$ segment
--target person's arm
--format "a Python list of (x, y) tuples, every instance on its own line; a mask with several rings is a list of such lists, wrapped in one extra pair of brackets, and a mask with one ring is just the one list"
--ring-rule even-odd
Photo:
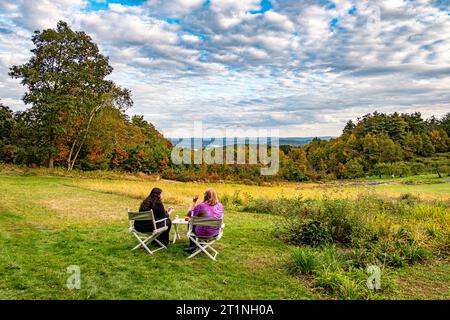
[(188, 217), (192, 217), (192, 215), (193, 215), (196, 208), (196, 204), (198, 199), (198, 196), (195, 196), (193, 199), (193, 200), (189, 208), (188, 209)]
[(159, 220), (167, 217), (167, 212), (165, 209), (163, 204), (162, 203), (158, 203), (157, 205), (156, 203), (153, 209), (154, 215), (156, 220)]

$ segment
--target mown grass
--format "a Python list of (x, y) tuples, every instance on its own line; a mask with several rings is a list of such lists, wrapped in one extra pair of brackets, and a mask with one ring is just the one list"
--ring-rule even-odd
[[(307, 299), (315, 297), (284, 271), (280, 263), (287, 253), (282, 242), (268, 235), (271, 231), (271, 218), (262, 219), (259, 215), (226, 211), (227, 225), (224, 238), (216, 246), (220, 252), (217, 263), (201, 256), (188, 261), (182, 249), (187, 244), (186, 240), (180, 241), (163, 251), (159, 251), (150, 257), (145, 251), (130, 252), (136, 241), (127, 229), (126, 208), (138, 208), (140, 200), (125, 196), (88, 190), (71, 186), (71, 179), (55, 177), (27, 177), (1, 176), (0, 181), (0, 190), (2, 197), (0, 204), (0, 268), (2, 275), (0, 279), (0, 299), (104, 299), (108, 298), (119, 299)], [(82, 285), (80, 290), (68, 290), (66, 286), (67, 277), (66, 268), (71, 265), (79, 265), (82, 273)], [(182, 215), (184, 208), (177, 206), (177, 213)]]
[[(32, 174), (8, 173), (0, 176), (0, 274), (0, 299), (247, 299), (385, 298), (448, 298), (448, 262), (430, 259), (418, 264), (388, 271), (388, 286), (380, 293), (364, 295), (352, 289), (355, 281), (359, 287), (367, 275), (360, 270), (352, 270), (357, 276), (351, 276), (346, 268), (345, 278), (324, 272), (322, 278), (313, 277), (316, 267), (304, 276), (289, 269), (293, 247), (276, 236), (274, 227), (280, 222), (281, 216), (274, 214), (258, 214), (249, 206), (246, 213), (242, 209), (258, 197), (279, 200), (280, 195), (295, 200), (300, 195), (318, 199), (324, 193), (336, 198), (358, 199), (358, 186), (323, 186), (316, 184), (292, 184), (262, 187), (233, 184), (212, 184), (226, 201), (226, 228), (224, 238), (216, 244), (220, 252), (217, 262), (212, 262), (203, 255), (189, 261), (182, 249), (186, 244), (185, 239), (150, 257), (144, 250), (133, 252), (129, 250), (136, 242), (127, 229), (126, 208), (136, 208), (152, 187), (159, 186), (164, 190), (165, 204), (175, 206), (176, 214), (183, 215), (192, 195), (202, 193), (207, 185), (199, 183), (183, 183), (168, 181), (153, 181), (136, 176), (129, 178), (70, 177)], [(430, 218), (429, 203), (414, 199), (416, 208), (411, 216), (398, 217), (401, 220), (428, 223)], [(80, 290), (68, 290), (66, 268), (71, 265), (79, 265), (82, 273), (82, 285)], [(340, 284), (337, 292), (316, 284), (321, 279), (330, 279)], [(449, 222), (441, 214), (432, 211), (436, 225), (430, 227), (431, 232), (437, 230), (437, 224)], [(313, 248), (318, 257), (318, 266), (327, 265), (321, 252)], [(450, 198), (449, 193), (443, 192), (442, 199)], [(410, 287), (411, 282), (420, 284), (419, 288)], [(381, 186), (373, 186), (371, 190)]]

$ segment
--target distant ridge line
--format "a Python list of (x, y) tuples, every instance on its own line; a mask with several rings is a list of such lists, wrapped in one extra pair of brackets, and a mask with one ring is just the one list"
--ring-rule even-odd
[[(202, 138), (198, 137), (187, 137), (179, 138), (169, 137), (168, 140), (174, 145), (181, 147), (192, 147), (199, 146), (200, 144), (204, 147), (221, 147), (220, 140), (222, 139), (223, 146), (229, 145), (232, 143), (227, 143), (226, 138), (218, 138), (219, 142), (217, 141), (213, 141), (214, 138), (210, 137), (206, 137)], [(298, 146), (302, 146), (310, 143), (313, 139), (317, 138), (321, 140), (330, 140), (336, 137), (330, 136), (320, 136), (316, 137), (279, 137), (279, 145)], [(256, 144), (257, 138), (239, 138), (235, 138), (232, 144), (242, 144), (245, 140), (245, 144)], [(271, 139), (267, 137), (267, 141), (270, 143)]]

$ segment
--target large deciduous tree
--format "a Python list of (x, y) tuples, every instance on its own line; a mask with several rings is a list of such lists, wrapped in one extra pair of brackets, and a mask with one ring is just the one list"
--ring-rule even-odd
[(81, 31), (73, 31), (66, 22), (60, 21), (55, 29), (48, 29), (35, 32), (32, 38), (35, 48), (31, 50), (32, 56), (28, 62), (22, 65), (10, 67), (10, 77), (21, 79), (21, 83), (28, 89), (23, 98), (24, 103), (33, 105), (29, 111), (33, 113), (34, 125), (39, 128), (40, 152), (46, 152), (48, 166), (53, 167), (54, 159), (57, 154), (61, 144), (67, 144), (67, 166), (69, 170), (73, 168), (79, 154), (90, 133), (92, 122), (102, 109), (111, 106), (125, 109), (133, 104), (128, 89), (122, 89), (106, 78), (114, 70), (109, 64), (108, 58), (101, 54), (98, 47), (86, 33)]
[(12, 162), (13, 152), (12, 140), (13, 130), (15, 126), (15, 120), (13, 116), (13, 113), (9, 107), (5, 106), (0, 102), (0, 162)]

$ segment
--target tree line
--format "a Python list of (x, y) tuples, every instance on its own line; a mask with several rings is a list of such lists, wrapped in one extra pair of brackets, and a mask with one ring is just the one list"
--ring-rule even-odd
[[(249, 183), (259, 183), (267, 181), (309, 181), (362, 178), (367, 176), (388, 177), (402, 177), (427, 173), (436, 173), (439, 177), (450, 174), (450, 112), (440, 119), (434, 117), (424, 120), (419, 112), (410, 114), (404, 113), (396, 113), (388, 114), (375, 112), (357, 119), (356, 123), (349, 121), (339, 137), (328, 140), (322, 140), (316, 137), (309, 143), (300, 147), (281, 145), (279, 149), (280, 168), (277, 175), (269, 176), (260, 176), (261, 165), (239, 164), (187, 164), (169, 167), (164, 170), (163, 175), (167, 178), (186, 181), (199, 180), (207, 181), (228, 180), (236, 180)], [(247, 144), (244, 150), (246, 159), (249, 159), (249, 147)], [(224, 159), (226, 150), (214, 149), (215, 152), (222, 152)], [(237, 145), (233, 156), (237, 157)], [(195, 158), (192, 151), (191, 159)]]
[[(176, 165), (170, 162), (171, 143), (166, 139), (142, 116), (135, 115), (130, 118), (125, 112), (133, 105), (131, 92), (108, 79), (113, 71), (108, 58), (100, 53), (99, 48), (85, 32), (72, 30), (66, 22), (60, 21), (55, 28), (35, 32), (32, 39), (34, 45), (31, 58), (24, 64), (10, 67), (9, 76), (19, 79), (26, 89), (23, 100), (28, 107), (25, 111), (14, 112), (0, 102), (0, 162), (32, 166), (64, 167), (68, 170), (121, 170), (131, 172), (157, 173), (166, 178), (186, 181), (193, 180), (237, 180), (251, 183), (277, 180), (300, 181), (331, 179), (352, 179), (370, 175), (383, 176), (402, 176), (434, 171), (440, 176), (450, 171), (450, 112), (441, 118), (432, 117), (424, 120), (419, 112), (408, 114), (374, 112), (357, 119), (356, 123), (349, 121), (339, 137), (329, 140), (314, 139), (307, 145), (300, 147), (280, 146), (280, 171), (274, 176), (260, 176), (260, 165), (230, 165), (226, 164)], [(245, 151), (248, 158), (248, 145)]]
[(330, 178), (345, 179), (360, 178), (368, 175), (387, 176), (403, 176), (434, 171), (438, 174), (449, 171), (450, 159), (448, 153), (450, 149), (450, 112), (440, 119), (433, 117), (425, 121), (419, 112), (410, 114), (404, 113), (396, 113), (388, 114), (375, 112), (358, 119), (355, 125), (351, 120), (347, 123), (340, 137), (326, 141), (315, 139), (309, 144), (301, 148), (284, 148), (288, 166), (293, 170), (287, 170), (284, 176), (289, 180)]

